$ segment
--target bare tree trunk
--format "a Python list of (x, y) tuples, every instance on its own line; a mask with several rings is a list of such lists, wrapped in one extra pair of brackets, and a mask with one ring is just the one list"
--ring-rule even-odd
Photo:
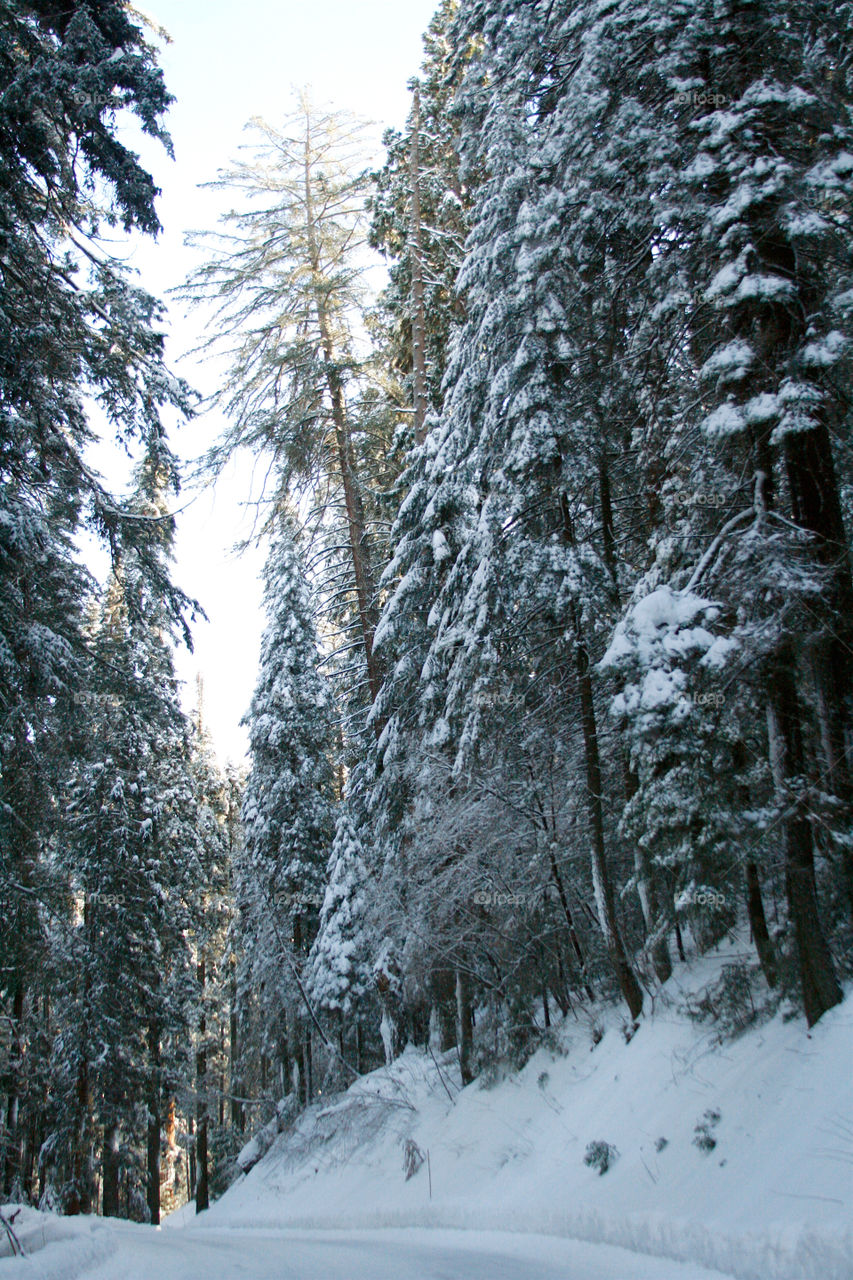
[[(794, 520), (816, 536), (818, 558), (831, 572), (831, 585), (826, 605), (828, 616), (827, 634), (819, 642), (812, 661), (817, 693), (817, 709), (826, 774), (826, 788), (843, 803), (847, 824), (853, 814), (853, 782), (849, 761), (848, 746), (853, 730), (853, 584), (848, 543), (829, 431), (821, 424), (806, 432), (793, 433), (785, 438), (785, 459)], [(839, 850), (848, 909), (853, 916), (853, 850), (843, 841)]]
[(573, 607), (576, 642), (576, 656), (587, 779), (587, 800), (590, 824), (593, 887), (601, 926), (610, 960), (617, 976), (622, 994), (633, 1019), (639, 1018), (643, 1007), (642, 991), (627, 957), (617, 921), (614, 893), (606, 855), (602, 801), (602, 784), (596, 722), (588, 652), (582, 637), (577, 608)]
[(197, 963), (197, 976), (200, 994), (201, 1010), (199, 1029), (199, 1041), (196, 1058), (197, 1124), (196, 1154), (197, 1178), (195, 1189), (196, 1214), (206, 1210), (209, 1206), (208, 1161), (207, 1054), (206, 1036), (207, 1032), (205, 998), (206, 974), (205, 961), (203, 955)]
[(7, 1196), (20, 1166), (20, 1147), (18, 1129), (22, 1064), (23, 1060), (23, 1031), (24, 987), (22, 979), (18, 977), (13, 994), (11, 1020), (11, 1040), (9, 1056), (7, 1100), (4, 1131), (4, 1163), (2, 1189)]
[(556, 886), (565, 918), (572, 948), (576, 958), (582, 979), (586, 996), (591, 1002), (594, 998), (594, 993), (587, 976), (587, 968), (585, 956), (575, 927), (573, 915), (569, 906), (564, 887), (558, 869), (553, 847), (550, 852), (551, 870), (553, 880)]
[(425, 346), (426, 342), (422, 228), (420, 190), (420, 97), (418, 81), (414, 81), (410, 162), (411, 202), (411, 221), (409, 254), (412, 283), (413, 393), (414, 423), (414, 434), (416, 443), (421, 444), (425, 437), (425, 422), (427, 403)]
[(775, 950), (767, 925), (757, 867), (754, 861), (749, 861), (746, 866), (747, 907), (751, 930), (762, 971), (768, 984), (771, 988), (775, 987), (777, 979), (777, 967)]
[(445, 1052), (457, 1046), (457, 1027), (455, 982), (453, 970), (445, 967), (435, 967), (431, 976), (432, 998), (439, 1030), (439, 1047), (441, 1052)]
[[(610, 961), (618, 980), (621, 992), (634, 1020), (641, 1014), (643, 1006), (642, 991), (627, 956), (617, 921), (614, 894), (609, 872), (605, 841), (602, 796), (602, 780), (594, 699), (588, 651), (577, 605), (572, 601), (571, 618), (575, 641), (575, 656), (586, 769), (586, 792), (590, 831), (592, 876), (599, 921)], [(574, 534), (568, 496), (563, 490), (560, 495), (560, 512), (563, 540), (574, 547)]]
[(192, 1198), (197, 1181), (197, 1162), (195, 1138), (195, 1124), (192, 1115), (189, 1115), (187, 1122), (188, 1136), (190, 1140), (188, 1143), (188, 1186), (193, 1189), (187, 1193)]
[(804, 1012), (809, 1026), (814, 1025), (827, 1010), (841, 1002), (842, 995), (821, 923), (816, 887), (812, 835), (802, 795), (791, 796), (789, 788), (799, 788), (805, 772), (799, 713), (790, 655), (781, 653), (769, 678), (768, 727), (771, 760), (778, 801), (787, 811), (784, 819), (786, 895), (797, 943)]
[(176, 1101), (174, 1094), (170, 1094), (166, 1108), (164, 1130), (164, 1140), (166, 1160), (166, 1167), (165, 1178), (161, 1178), (161, 1209), (167, 1214), (172, 1213), (177, 1206), (177, 1181), (176, 1168), (178, 1153), (176, 1138)]
[(229, 1090), (231, 1095), (230, 1108), (231, 1127), (243, 1133), (245, 1125), (243, 1104), (239, 1099), (242, 1094), (242, 1085), (239, 1072), (239, 1019), (236, 974), (232, 971), (230, 983), (229, 1038)]
[(33, 1189), (36, 1156), (41, 1146), (40, 1133), (40, 1108), (31, 1107), (27, 1127), (21, 1171), (21, 1183), (25, 1197), (31, 1203), (33, 1199)]
[(359, 1018), (356, 1022), (356, 1067), (359, 1073), (363, 1072), (364, 1065), (363, 1044), (363, 1032), (361, 1020)]
[(76, 1111), (72, 1144), (71, 1173), (71, 1191), (65, 1205), (65, 1215), (90, 1214), (92, 1207), (91, 1174), (89, 1151), (90, 1142), (91, 1100), (88, 1065), (85, 1054), (85, 1036), (84, 1049), (78, 1068), (76, 1087)]
[(472, 1063), (473, 1037), (473, 1026), (470, 996), (470, 982), (468, 973), (461, 966), (456, 969), (457, 1040), (459, 1053), (460, 1070), (463, 1087), (471, 1083), (474, 1078)]
[[(72, 1144), (71, 1196), (66, 1206), (66, 1214), (90, 1213), (92, 1204), (91, 1133), (93, 1123), (88, 1054), (90, 1041), (90, 1009), (91, 975), (87, 965), (84, 972), (80, 1028), (80, 1060), (78, 1064), (76, 1088), (76, 1111)], [(91, 899), (87, 897), (84, 906), (84, 927), (87, 937), (91, 940), (94, 927)]]
[(149, 1050), (151, 1058), (151, 1073), (149, 1085), (147, 1139), (147, 1202), (151, 1224), (158, 1225), (160, 1221), (160, 1175), (161, 1117), (161, 1051), (159, 1026), (155, 1018), (149, 1025)]
[(340, 372), (338, 367), (326, 292), (323, 287), (323, 275), (315, 224), (310, 121), (306, 120), (304, 159), (304, 178), (307, 236), (315, 306), (326, 368), (326, 377), (331, 406), (338, 460), (344, 494), (357, 603), (371, 699), (375, 700), (378, 695), (381, 680), (378, 662), (373, 651), (373, 640), (377, 622), (375, 593), (362, 495), (358, 479)]
[(119, 1150), (118, 1123), (112, 1122), (105, 1127), (102, 1161), (102, 1175), (103, 1187), (102, 1212), (105, 1217), (119, 1217)]
[[(638, 896), (645, 926), (647, 939), (651, 938), (651, 958), (656, 977), (663, 985), (672, 974), (672, 962), (666, 932), (674, 911), (664, 913), (659, 875), (646, 850), (638, 842), (634, 849), (634, 865)], [(638, 782), (626, 759), (623, 765), (626, 797), (629, 801), (636, 793)]]

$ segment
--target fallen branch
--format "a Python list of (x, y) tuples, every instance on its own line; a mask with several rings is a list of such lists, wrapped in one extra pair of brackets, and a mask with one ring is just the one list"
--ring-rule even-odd
[(10, 1241), (13, 1255), (22, 1256), (26, 1256), (25, 1251), (13, 1229), (12, 1224), (20, 1210), (16, 1210), (8, 1221), (0, 1210), (0, 1222), (4, 1228)]

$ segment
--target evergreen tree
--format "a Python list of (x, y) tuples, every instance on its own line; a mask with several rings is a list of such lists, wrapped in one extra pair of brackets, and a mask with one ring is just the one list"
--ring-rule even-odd
[(210, 458), (216, 468), (239, 446), (267, 452), (273, 458), (282, 493), (291, 488), (311, 495), (312, 523), (324, 526), (330, 514), (334, 532), (321, 559), (330, 596), (349, 602), (346, 630), (354, 632), (363, 658), (368, 705), (378, 691), (379, 671), (373, 651), (376, 612), (374, 555), (370, 526), (370, 500), (364, 476), (365, 451), (369, 459), (369, 420), (362, 420), (363, 359), (358, 340), (364, 301), (364, 267), (359, 255), (364, 236), (365, 175), (358, 168), (362, 142), (362, 127), (342, 114), (317, 112), (303, 94), (298, 109), (277, 128), (254, 120), (260, 142), (254, 157), (221, 174), (215, 185), (242, 193), (248, 205), (225, 216), (225, 232), (200, 238), (212, 255), (185, 287), (188, 298), (214, 303), (217, 335), (210, 345), (226, 348), (230, 368), (219, 397), (231, 425)]
[(245, 954), (241, 985), (257, 992), (264, 1020), (265, 1050), (281, 1066), (283, 1088), (287, 1089), (292, 1066), (303, 1098), (311, 1097), (311, 1031), (305, 1024), (303, 973), (317, 930), (328, 851), (333, 838), (332, 703), (327, 682), (318, 670), (319, 654), (310, 593), (297, 554), (292, 527), (281, 517), (265, 567), (265, 601), (268, 623), (262, 642), (258, 681), (247, 717), (252, 764), (243, 801), (244, 842), (235, 885)]
[(318, 1010), (324, 1011), (336, 1021), (340, 1046), (343, 1053), (345, 1029), (354, 1022), (356, 1057), (361, 1060), (362, 1029), (368, 997), (373, 987), (371, 920), (368, 873), (360, 839), (344, 802), (339, 811), (326, 876), (326, 886), (317, 929), (309, 960), (308, 989)]
[(68, 827), (57, 849), (78, 906), (72, 915), (73, 933), (56, 939), (68, 961), (59, 1009), (61, 1031), (56, 1068), (69, 1096), (52, 1143), (61, 1171), (63, 1145), (68, 1149), (64, 1194), (67, 1210), (88, 1212), (92, 1206), (94, 1127), (103, 1126), (103, 1172), (105, 1212), (117, 1213), (122, 1134), (131, 1148), (141, 1142), (133, 1109), (143, 1103), (147, 1113), (147, 1203), (151, 1221), (159, 1220), (161, 1124), (169, 1099), (187, 1078), (192, 1007), (191, 962), (187, 933), (191, 922), (190, 907), (204, 870), (195, 791), (190, 773), (188, 726), (181, 710), (170, 645), (171, 609), (162, 592), (174, 528), (166, 507), (175, 487), (174, 463), (163, 444), (141, 465), (135, 494), (128, 505), (141, 522), (136, 549), (128, 549), (112, 574), (91, 646), (98, 686), (81, 702), (88, 737), (86, 756), (76, 763), (68, 790)]
[[(4, 947), (0, 992), (12, 1020), (12, 1039), (3, 1046), (5, 1105), (1, 1180), (8, 1191), (22, 1150), (20, 1107), (28, 1016), (43, 1003), (44, 913), (61, 911), (62, 897), (41, 863), (57, 825), (56, 795), (72, 749), (74, 698), (86, 695), (88, 670), (80, 605), (90, 587), (73, 540), (84, 525), (107, 539), (114, 554), (137, 533), (137, 520), (114, 499), (84, 458), (94, 436), (88, 402), (96, 400), (114, 432), (128, 443), (156, 439), (163, 405), (188, 406), (186, 387), (169, 376), (163, 364), (160, 309), (104, 247), (100, 231), (115, 224), (154, 235), (158, 229), (153, 181), (117, 135), (116, 111), (132, 112), (145, 132), (169, 146), (161, 118), (170, 101), (152, 47), (121, 3), (49, 5), (5, 4), (0, 29), (0, 233), (3, 265), (0, 280), (0, 697), (4, 729), (0, 741), (2, 935)], [(180, 611), (187, 602), (173, 592), (169, 603)]]

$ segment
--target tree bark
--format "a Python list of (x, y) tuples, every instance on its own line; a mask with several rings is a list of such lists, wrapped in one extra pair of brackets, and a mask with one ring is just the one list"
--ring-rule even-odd
[(229, 1090), (231, 1095), (230, 1106), (230, 1119), (232, 1128), (242, 1133), (245, 1128), (243, 1103), (238, 1099), (242, 1096), (242, 1086), (239, 1070), (239, 1022), (236, 974), (232, 972), (230, 983), (229, 1042)]
[(416, 444), (422, 444), (425, 437), (425, 424), (427, 400), (425, 346), (426, 342), (422, 228), (420, 190), (420, 98), (419, 85), (415, 80), (413, 94), (413, 109), (410, 160), (411, 206), (410, 249), (409, 255), (412, 284), (413, 393), (414, 433)]
[(457, 1040), (458, 1046), (461, 1078), (463, 1087), (471, 1083), (474, 1078), (472, 1062), (473, 1038), (473, 1025), (471, 1004), (469, 974), (460, 966), (456, 971)]
[(586, 996), (591, 1002), (594, 998), (594, 993), (588, 979), (586, 959), (576, 929), (573, 917), (559, 872), (553, 848), (550, 849), (551, 870), (552, 878), (556, 886), (565, 918), (570, 941), (577, 961)]
[(378, 696), (381, 680), (378, 662), (373, 650), (373, 640), (378, 618), (375, 603), (375, 593), (361, 489), (358, 481), (341, 377), (337, 362), (327, 298), (323, 285), (323, 274), (315, 222), (310, 121), (306, 120), (304, 156), (304, 180), (307, 236), (314, 301), (326, 370), (327, 389), (330, 399), (337, 455), (344, 495), (358, 612), (364, 650), (371, 701)]
[(767, 926), (757, 866), (753, 860), (746, 863), (746, 883), (748, 915), (752, 934), (762, 971), (769, 986), (774, 989), (777, 981), (777, 967), (775, 949)]
[(102, 1212), (104, 1217), (119, 1217), (119, 1150), (118, 1123), (112, 1122), (105, 1127), (102, 1163)]
[[(672, 961), (665, 930), (671, 921), (672, 911), (665, 916), (662, 908), (659, 877), (647, 851), (637, 842), (634, 851), (634, 865), (638, 896), (648, 939), (652, 938), (651, 957), (656, 977), (661, 984), (665, 983), (672, 974)], [(624, 770), (626, 798), (630, 800), (636, 793), (638, 783), (636, 775), (625, 760)]]
[(5, 1119), (4, 1146), (4, 1164), (2, 1186), (4, 1193), (8, 1195), (15, 1177), (19, 1171), (20, 1160), (18, 1126), (22, 1064), (23, 1060), (23, 1026), (24, 992), (23, 980), (18, 976), (13, 993), (11, 1023), (11, 1040), (9, 1057), (7, 1101)]
[(777, 658), (769, 680), (768, 725), (771, 761), (778, 801), (787, 811), (784, 819), (786, 895), (796, 937), (804, 1011), (809, 1026), (813, 1026), (828, 1009), (841, 1002), (842, 995), (821, 923), (816, 887), (812, 835), (803, 798), (797, 791), (801, 786), (805, 771), (799, 713), (790, 655), (783, 652)]
[[(843, 803), (848, 822), (853, 811), (853, 786), (847, 745), (853, 732), (853, 585), (849, 550), (830, 435), (823, 422), (808, 431), (792, 433), (785, 437), (785, 459), (794, 520), (817, 537), (817, 556), (832, 576), (827, 600), (828, 634), (820, 639), (812, 659), (827, 790)], [(853, 917), (853, 851), (843, 842), (840, 851), (844, 887), (850, 913)]]
[(85, 1055), (85, 1040), (84, 1036), (84, 1052), (78, 1065), (76, 1089), (76, 1111), (73, 1140), (70, 1195), (65, 1206), (65, 1215), (89, 1214), (92, 1209), (92, 1193), (89, 1149), (90, 1141), (91, 1107), (92, 1107), (88, 1065)]
[(208, 1127), (206, 1015), (205, 998), (206, 974), (205, 958), (201, 956), (197, 965), (197, 978), (200, 992), (201, 1008), (199, 1028), (199, 1039), (196, 1057), (197, 1127), (196, 1150), (196, 1165), (197, 1179), (195, 1187), (196, 1214), (209, 1208), (208, 1155)]
[(149, 1025), (149, 1050), (151, 1059), (148, 1106), (147, 1143), (147, 1202), (151, 1224), (158, 1225), (160, 1221), (160, 1191), (161, 1103), (161, 1052), (159, 1026), (155, 1018)]
[(453, 971), (447, 968), (436, 967), (431, 976), (433, 1003), (439, 1030), (439, 1047), (441, 1052), (445, 1052), (457, 1046), (457, 1026), (455, 1002), (455, 983)]
[[(602, 798), (602, 781), (595, 710), (589, 657), (577, 604), (571, 603), (571, 618), (575, 641), (575, 653), (586, 770), (586, 794), (590, 829), (592, 876), (598, 915), (609, 958), (617, 977), (622, 995), (634, 1020), (640, 1016), (643, 1006), (643, 994), (627, 956), (618, 926), (612, 882), (610, 877), (605, 844)], [(560, 498), (563, 536), (572, 546), (574, 541), (567, 494), (562, 493)]]

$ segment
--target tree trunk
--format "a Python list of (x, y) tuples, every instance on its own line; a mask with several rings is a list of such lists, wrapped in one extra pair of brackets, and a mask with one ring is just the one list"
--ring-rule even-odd
[(313, 1070), (313, 1033), (311, 1027), (306, 1027), (303, 1043), (303, 1055), (305, 1082), (305, 1103), (308, 1107), (312, 1100), (314, 1091)]
[(105, 1127), (102, 1164), (102, 1181), (103, 1185), (102, 1204), (102, 1212), (104, 1217), (119, 1217), (119, 1147), (118, 1126), (115, 1121)]
[(805, 802), (801, 794), (791, 795), (789, 790), (801, 788), (805, 771), (798, 705), (790, 655), (783, 653), (777, 658), (769, 680), (768, 727), (771, 761), (778, 801), (787, 811), (784, 819), (786, 896), (797, 943), (804, 1012), (809, 1026), (813, 1026), (827, 1010), (840, 1002), (842, 996), (822, 926), (817, 898), (811, 827), (808, 821)]
[(149, 1050), (151, 1058), (148, 1105), (147, 1144), (147, 1202), (151, 1224), (158, 1225), (160, 1221), (160, 1191), (161, 1103), (161, 1051), (158, 1022), (154, 1019), (149, 1026)]
[(454, 972), (449, 968), (435, 968), (432, 974), (432, 987), (433, 1005), (439, 1030), (439, 1050), (445, 1052), (457, 1046), (457, 1029)]
[(195, 1145), (195, 1126), (193, 1116), (189, 1115), (187, 1122), (188, 1136), (189, 1140), (188, 1145), (188, 1180), (189, 1188), (193, 1188), (188, 1193), (190, 1199), (194, 1194), (197, 1181), (197, 1161)]
[(573, 606), (576, 641), (576, 655), (587, 778), (587, 798), (590, 826), (593, 885), (600, 923), (604, 936), (609, 958), (618, 978), (620, 989), (633, 1019), (640, 1017), (643, 1006), (643, 994), (627, 956), (618, 926), (613, 888), (606, 856), (602, 801), (602, 784), (596, 722), (588, 652), (582, 638), (577, 608)]
[(12, 1006), (7, 1098), (4, 1139), (4, 1162), (2, 1188), (6, 1196), (10, 1192), (15, 1176), (19, 1173), (20, 1159), (18, 1125), (22, 1065), (23, 1061), (23, 1028), (24, 988), (22, 980), (19, 976), (14, 989)]
[(239, 1025), (236, 974), (232, 973), (230, 983), (229, 1050), (229, 1089), (231, 1097), (230, 1106), (230, 1119), (232, 1128), (242, 1133), (244, 1129), (244, 1107), (239, 1099), (242, 1094), (242, 1084), (239, 1073)]
[(551, 871), (552, 877), (557, 889), (566, 922), (570, 940), (578, 965), (586, 996), (591, 1002), (594, 998), (594, 993), (587, 977), (587, 969), (585, 957), (576, 929), (573, 917), (558, 869), (554, 852), (552, 847), (550, 851)]
[(304, 157), (304, 177), (307, 236), (315, 306), (326, 369), (327, 387), (330, 399), (336, 446), (344, 495), (358, 611), (366, 664), (371, 701), (376, 701), (381, 683), (379, 665), (373, 650), (373, 639), (377, 623), (375, 593), (361, 489), (358, 481), (351, 435), (333, 338), (315, 225), (310, 123), (306, 122)]
[(357, 1018), (355, 1031), (356, 1039), (356, 1067), (359, 1073), (363, 1074), (364, 1064), (363, 1039), (363, 1032), (361, 1020)]
[(201, 1007), (199, 1030), (199, 1038), (196, 1061), (197, 1123), (196, 1156), (197, 1178), (195, 1189), (196, 1214), (209, 1208), (208, 1159), (208, 1122), (206, 1016), (205, 998), (206, 974), (205, 960), (202, 955), (197, 964), (197, 978), (199, 987)]
[(471, 1083), (474, 1078), (472, 1062), (473, 1038), (473, 1026), (470, 996), (470, 980), (467, 971), (460, 967), (456, 971), (457, 1040), (458, 1046), (461, 1078), (463, 1087)]
[[(634, 850), (634, 865), (637, 890), (646, 931), (647, 940), (651, 939), (651, 958), (656, 977), (661, 984), (665, 983), (672, 974), (672, 962), (666, 932), (672, 916), (672, 910), (665, 916), (662, 909), (659, 876), (646, 850), (637, 843)], [(636, 775), (625, 761), (624, 770), (626, 798), (630, 801), (636, 793), (638, 784)]]
[(411, 197), (410, 260), (412, 283), (413, 390), (414, 436), (417, 444), (422, 444), (425, 437), (425, 422), (427, 403), (425, 346), (426, 338), (420, 184), (420, 101), (419, 84), (415, 81), (413, 95), (413, 108), (410, 163)]
[[(571, 607), (571, 619), (575, 640), (575, 654), (586, 770), (586, 791), (591, 843), (592, 879), (599, 919), (609, 958), (617, 977), (622, 995), (633, 1019), (640, 1016), (643, 1006), (642, 991), (627, 956), (618, 926), (613, 889), (606, 854), (602, 799), (602, 782), (596, 717), (588, 651), (583, 633), (578, 607), (573, 600)], [(575, 545), (568, 495), (563, 491), (559, 497), (563, 539), (570, 545)]]
[[(831, 572), (831, 585), (827, 601), (827, 635), (821, 638), (812, 661), (817, 693), (818, 718), (826, 773), (826, 788), (843, 803), (847, 824), (853, 811), (853, 788), (847, 748), (853, 729), (851, 718), (853, 694), (853, 587), (849, 552), (830, 435), (822, 423), (808, 431), (793, 433), (785, 437), (785, 459), (794, 520), (816, 536), (818, 558)], [(839, 850), (848, 909), (853, 917), (853, 851), (843, 841)]]
[(749, 861), (746, 865), (747, 908), (751, 931), (762, 970), (768, 984), (771, 988), (775, 987), (777, 979), (777, 968), (775, 950), (767, 925), (757, 867), (754, 861)]
[(71, 1190), (65, 1206), (66, 1216), (91, 1213), (92, 1203), (91, 1172), (89, 1148), (90, 1144), (91, 1098), (88, 1065), (84, 1052), (78, 1065), (76, 1089), (76, 1111), (72, 1144), (71, 1177)]
[(41, 1147), (40, 1130), (41, 1107), (37, 1108), (31, 1107), (30, 1112), (25, 1142), (21, 1173), (21, 1182), (24, 1194), (28, 1201), (32, 1203), (34, 1196), (34, 1180), (36, 1156)]

